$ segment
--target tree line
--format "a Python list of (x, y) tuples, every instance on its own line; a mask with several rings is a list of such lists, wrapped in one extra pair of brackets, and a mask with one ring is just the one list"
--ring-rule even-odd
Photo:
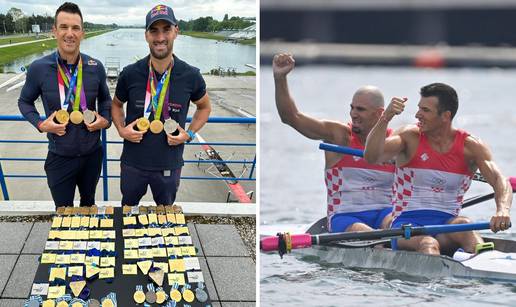
[[(12, 8), (5, 14), (0, 13), (0, 34), (24, 33), (28, 33), (32, 32), (32, 25), (39, 25), (41, 33), (51, 31), (54, 20), (54, 16), (43, 16), (39, 15), (25, 16), (21, 10), (17, 8)], [(179, 20), (179, 26), (182, 31), (215, 32), (223, 30), (239, 30), (250, 26), (255, 23), (247, 18), (234, 16), (230, 18), (226, 13), (224, 19), (220, 21), (214, 19), (210, 16), (197, 18), (189, 21)], [(88, 22), (84, 22), (84, 30), (89, 31), (111, 28), (119, 27), (114, 23), (109, 25), (99, 24), (95, 24)]]
[(250, 26), (254, 23), (246, 18), (236, 16), (229, 18), (227, 13), (222, 21), (218, 21), (214, 19), (210, 16), (205, 17), (201, 17), (197, 19), (188, 21), (180, 20), (179, 23), (179, 28), (183, 31), (215, 32), (223, 30), (236, 30), (243, 29)]
[[(17, 8), (11, 8), (6, 14), (0, 13), (0, 34), (27, 33), (32, 32), (32, 25), (40, 25), (40, 32), (47, 32), (51, 31), (54, 21), (54, 17), (45, 15), (46, 16), (37, 15), (25, 16), (21, 10)], [(117, 28), (116, 24), (107, 25), (99, 24), (95, 24), (88, 22), (84, 22), (84, 29), (87, 31), (91, 31), (109, 28)]]

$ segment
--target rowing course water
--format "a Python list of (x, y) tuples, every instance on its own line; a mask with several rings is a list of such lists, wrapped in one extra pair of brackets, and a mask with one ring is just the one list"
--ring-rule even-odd
[[(256, 47), (252, 46), (230, 43), (207, 39), (196, 38), (184, 35), (180, 35), (174, 43), (174, 53), (181, 59), (198, 68), (204, 73), (208, 72), (212, 69), (220, 66), (226, 70), (230, 67), (235, 68), (237, 72), (245, 72), (252, 69), (245, 66), (245, 64), (255, 64)], [(93, 57), (98, 59), (104, 63), (108, 57), (114, 57), (119, 59), (121, 69), (129, 64), (134, 63), (137, 58), (142, 58), (148, 55), (149, 51), (144, 35), (144, 29), (121, 29), (86, 39), (81, 42), (81, 52), (85, 53)], [(10, 64), (4, 67), (4, 72), (19, 72), (20, 67), (29, 64), (36, 59), (55, 50), (48, 50), (42, 53), (36, 54), (21, 58)]]
[[(300, 110), (316, 117), (347, 121), (349, 117), (349, 105), (354, 91), (365, 83), (380, 86), (388, 102), (392, 96), (409, 97), (405, 112), (392, 122), (391, 127), (398, 127), (403, 124), (414, 123), (420, 87), (432, 82), (445, 82), (455, 87), (459, 96), (459, 109), (454, 124), (480, 138), (489, 144), (495, 160), (506, 176), (516, 176), (515, 150), (516, 114), (513, 109), (513, 93), (516, 70), (482, 69), (457, 69), (425, 70), (409, 68), (304, 66), (296, 68), (289, 77), (290, 89)], [(368, 270), (353, 270), (340, 267), (323, 265), (289, 256), (281, 260), (278, 255), (261, 255), (260, 266), (261, 302), (263, 306), (365, 306), (369, 305), (386, 306), (400, 306), (413, 305), (424, 306), (453, 305), (484, 306), (489, 305), (516, 306), (516, 286), (505, 284), (474, 280), (449, 279), (437, 280), (404, 276), (391, 272)], [(324, 161), (322, 152), (317, 149), (320, 142), (306, 139), (293, 129), (281, 123), (275, 107), (272, 72), (269, 67), (261, 67), (261, 122), (260, 149), (262, 169), (260, 183), (261, 187), (260, 210), (261, 224), (308, 224), (325, 214)], [(495, 211), (495, 204), (491, 201), (464, 210), (464, 214), (476, 221), (488, 220)], [(491, 192), (490, 187), (485, 184), (474, 182), (467, 196), (473, 196)], [(516, 239), (516, 228), (501, 236)], [(512, 209), (512, 214), (516, 222), (516, 211)]]

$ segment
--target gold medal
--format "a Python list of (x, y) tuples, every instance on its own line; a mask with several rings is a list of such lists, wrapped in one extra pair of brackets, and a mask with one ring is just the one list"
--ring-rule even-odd
[(149, 129), (150, 123), (148, 119), (144, 117), (142, 117), (137, 120), (137, 124), (136, 125), (139, 131), (145, 132)]
[(78, 111), (73, 111), (70, 115), (70, 121), (75, 124), (79, 124), (82, 123), (83, 119), (83, 115), (82, 112)]
[(190, 290), (189, 289), (185, 289), (183, 292), (183, 297), (185, 301), (190, 303), (194, 301), (195, 297), (194, 293)]
[(172, 290), (171, 290), (170, 294), (170, 298), (176, 302), (180, 302), (182, 297), (181, 292), (178, 291), (180, 290), (174, 289)]
[(140, 304), (144, 303), (145, 299), (145, 295), (143, 291), (138, 290), (138, 291), (135, 292), (133, 296), (134, 301), (138, 304)]
[(110, 298), (107, 298), (102, 301), (101, 307), (115, 307), (114, 303), (113, 302)]
[(157, 291), (156, 294), (156, 303), (160, 304), (164, 303), (167, 297), (166, 298), (166, 293), (163, 291)]
[(69, 305), (66, 301), (62, 300), (64, 301), (59, 301), (61, 302), (57, 303), (56, 307), (68, 307)]
[(55, 301), (53, 300), (49, 300), (51, 299), (43, 301), (42, 306), (43, 307), (55, 307)]
[(86, 110), (85, 110), (83, 114), (84, 120), (85, 123), (90, 124), (94, 122), (96, 118), (95, 113), (92, 111), (88, 109)]
[(84, 305), (80, 302), (76, 302), (72, 304), (71, 307), (84, 307)]
[(157, 134), (161, 133), (162, 132), (164, 127), (163, 123), (159, 120), (153, 120), (150, 124), (150, 129), (152, 133)]
[(56, 119), (58, 123), (63, 124), (69, 123), (68, 122), (70, 118), (69, 114), (66, 110), (60, 109), (62, 110), (58, 110), (55, 116), (55, 120)]

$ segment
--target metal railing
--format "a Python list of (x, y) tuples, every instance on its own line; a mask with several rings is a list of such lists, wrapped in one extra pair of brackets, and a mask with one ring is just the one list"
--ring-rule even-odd
[[(254, 177), (254, 173), (256, 166), (256, 154), (255, 152), (253, 160), (211, 160), (207, 159), (189, 160), (184, 160), (184, 164), (218, 163), (251, 165), (249, 176), (236, 178), (201, 176), (181, 176), (180, 179), (193, 180), (222, 180), (257, 181)], [(120, 175), (108, 175), (108, 162), (116, 162), (121, 160), (118, 158), (108, 158), (107, 151), (108, 144), (123, 144), (123, 141), (108, 141), (106, 131), (104, 128), (101, 132), (101, 139), (103, 155), (101, 178), (103, 187), (103, 201), (109, 201), (108, 184), (108, 180), (114, 178), (120, 178)], [(0, 158), (0, 185), (4, 200), (10, 200), (5, 178), (46, 178), (46, 175), (26, 174), (28, 175), (14, 174), (5, 174), (2, 167), (2, 161), (45, 161), (45, 158), (15, 157), (1, 157)], [(256, 124), (256, 118), (232, 117), (210, 117), (207, 123), (248, 124)], [(215, 142), (206, 142), (202, 143), (196, 142), (192, 142), (187, 144), (187, 146), (198, 145), (223, 146), (231, 146), (256, 147), (256, 143)], [(8, 140), (0, 139), (0, 143), (27, 144), (48, 144), (48, 141), (36, 140)], [(0, 121), (26, 121), (24, 117), (20, 115), (0, 115)], [(186, 122), (191, 122), (192, 117), (188, 117)], [(40, 118), (44, 120), (45, 116)]]

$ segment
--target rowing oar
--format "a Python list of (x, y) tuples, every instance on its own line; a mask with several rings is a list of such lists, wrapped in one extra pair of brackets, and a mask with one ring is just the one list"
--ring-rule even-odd
[(307, 248), (316, 245), (323, 245), (334, 242), (341, 241), (374, 240), (389, 238), (403, 237), (408, 240), (413, 236), (426, 235), (434, 235), (444, 233), (448, 233), (488, 229), (490, 228), (490, 222), (480, 222), (476, 223), (423, 226), (413, 227), (409, 225), (405, 225), (400, 228), (381, 230), (376, 230), (364, 232), (353, 232), (329, 233), (317, 235), (305, 234), (301, 234), (279, 233), (275, 236), (267, 237), (260, 240), (260, 248), (263, 252), (278, 251), (281, 257), (286, 253), (288, 253), (293, 249)]
[[(328, 151), (345, 154), (361, 157), (363, 157), (364, 152), (362, 150), (333, 144), (325, 143), (324, 142), (319, 144), (319, 149), (326, 151)], [(480, 173), (475, 173), (473, 177), (473, 180), (484, 182), (488, 182), (487, 181)], [(509, 177), (509, 181), (512, 187), (513, 191), (516, 191), (516, 177)]]

